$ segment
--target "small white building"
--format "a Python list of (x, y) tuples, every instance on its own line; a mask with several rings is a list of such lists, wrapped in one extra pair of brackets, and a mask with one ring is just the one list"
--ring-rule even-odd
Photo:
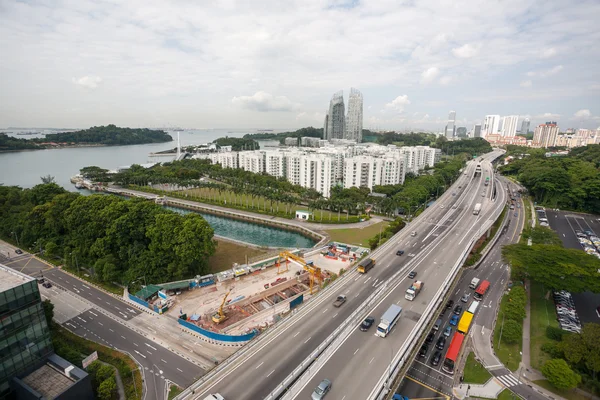
[(303, 220), (308, 220), (312, 219), (313, 212), (301, 210), (296, 210), (296, 219)]

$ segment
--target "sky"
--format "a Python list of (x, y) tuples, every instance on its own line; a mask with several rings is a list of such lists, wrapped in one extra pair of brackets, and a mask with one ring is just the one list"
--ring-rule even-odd
[(81, 128), (112, 123), (118, 126), (259, 129), (294, 129), (306, 126), (322, 127), (332, 93), (343, 89), (346, 103), (351, 86), (360, 90), (364, 97), (364, 128), (443, 131), (450, 110), (456, 110), (457, 125), (470, 129), (488, 114), (528, 116), (534, 125), (550, 120), (558, 121), (560, 129), (600, 127), (600, 0), (384, 0), (370, 1), (348, 0), (159, 0), (0, 0), (0, 126)]

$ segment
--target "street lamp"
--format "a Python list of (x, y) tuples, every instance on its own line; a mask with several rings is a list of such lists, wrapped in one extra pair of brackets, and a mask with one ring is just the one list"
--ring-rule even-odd
[(75, 253), (74, 255), (72, 251), (70, 254), (71, 255), (75, 258), (75, 260), (76, 264), (78, 273), (78, 275), (80, 275), (80, 271), (77, 258)]

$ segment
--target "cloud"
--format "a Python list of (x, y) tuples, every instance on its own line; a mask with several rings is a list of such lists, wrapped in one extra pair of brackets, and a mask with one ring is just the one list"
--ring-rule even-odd
[(436, 67), (429, 67), (429, 68), (423, 71), (421, 75), (421, 82), (427, 84), (433, 82), (440, 73), (440, 70)]
[(446, 76), (441, 77), (439, 81), (441, 85), (446, 85), (450, 84), (453, 80), (454, 79), (450, 76), (446, 75)]
[(537, 77), (544, 78), (555, 75), (564, 69), (562, 65), (558, 65), (548, 70), (535, 71), (531, 71), (527, 73), (527, 76), (532, 77)]
[(557, 55), (557, 50), (554, 48), (547, 48), (541, 52), (540, 57), (545, 59), (553, 57), (556, 55)]
[(521, 87), (526, 88), (532, 87), (532, 81), (530, 80), (524, 80), (526, 81), (522, 81), (520, 84)]
[(457, 57), (466, 59), (474, 57), (477, 54), (479, 50), (479, 46), (474, 46), (468, 43), (467, 43), (462, 46), (455, 48), (452, 49), (452, 53)]
[(591, 113), (589, 109), (582, 109), (575, 112), (574, 117), (580, 119), (585, 119), (590, 118), (592, 114)]
[(92, 89), (94, 89), (98, 87), (98, 86), (102, 81), (102, 79), (98, 76), (82, 76), (84, 77), (76, 78), (72, 78), (72, 82), (78, 85)]
[(285, 96), (274, 96), (271, 94), (263, 91), (259, 91), (251, 96), (236, 96), (231, 99), (232, 104), (241, 108), (262, 112), (277, 111), (292, 111), (298, 107), (294, 104)]
[(402, 95), (397, 97), (392, 101), (390, 102), (385, 105), (385, 110), (394, 111), (392, 112), (401, 113), (404, 111), (405, 106), (411, 104), (410, 100), (409, 100), (407, 95)]
[(560, 114), (545, 112), (547, 113), (540, 114), (533, 117), (535, 119), (549, 120), (553, 119), (554, 120), (560, 118), (561, 115)]

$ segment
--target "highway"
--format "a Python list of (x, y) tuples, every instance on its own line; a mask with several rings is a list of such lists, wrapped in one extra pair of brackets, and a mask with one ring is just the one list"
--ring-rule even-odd
[[(378, 383), (382, 377), (391, 373), (390, 364), (429, 304), (435, 300), (436, 293), (472, 239), (476, 239), (484, 233), (479, 231), (481, 224), (497, 212), (497, 208), (504, 205), (505, 191), (499, 190), (497, 203), (490, 202), (490, 190), (484, 186), (485, 176), (491, 176), (492, 165), (486, 162), (482, 163), (482, 174), (474, 179), (469, 185), (464, 204), (455, 210), (450, 209), (452, 224), (444, 226), (440, 233), (448, 231), (438, 238), (432, 238), (436, 243), (426, 250), (416, 266), (411, 268), (419, 273), (416, 278), (424, 281), (424, 288), (414, 301), (405, 300), (404, 295), (412, 280), (405, 279), (378, 304), (370, 313), (377, 321), (391, 304), (398, 304), (404, 309), (401, 319), (389, 335), (383, 339), (374, 334), (375, 326), (368, 332), (362, 332), (357, 327), (338, 350), (326, 362), (295, 398), (302, 399), (310, 398), (311, 393), (321, 380), (327, 378), (333, 382), (329, 396), (338, 399), (368, 399), (379, 391)], [(473, 215), (474, 204), (484, 201), (480, 215)], [(404, 247), (413, 245), (412, 240), (402, 243)], [(486, 194), (482, 198), (482, 192), (486, 189)], [(392, 264), (379, 267), (389, 268)]]
[[(468, 217), (461, 223), (468, 227), (465, 232), (461, 230), (452, 237), (453, 247), (466, 246), (471, 238), (467, 238), (473, 227), (478, 228), (477, 222), (488, 216), (492, 207), (484, 206), (483, 213), (476, 217), (472, 215), (473, 203), (482, 201), (489, 202), (489, 192), (485, 197), (481, 197), (483, 182), (479, 177), (473, 178), (476, 162), (470, 162), (465, 175), (461, 175), (455, 184), (444, 193), (436, 203), (390, 240), (384, 250), (373, 252), (378, 265), (365, 276), (349, 271), (338, 285), (333, 284), (336, 290), (327, 290), (301, 308), (310, 311), (296, 318), (263, 340), (243, 359), (224, 370), (196, 391), (193, 398), (201, 398), (208, 393), (218, 392), (226, 398), (255, 400), (266, 396), (281, 382), (361, 304), (380, 285), (385, 282), (401, 268), (409, 269), (407, 263), (414, 264), (423, 277), (428, 272), (437, 273), (441, 283), (444, 269), (450, 265), (446, 260), (444, 251), (433, 246), (439, 246), (438, 236), (442, 234), (462, 216)], [(405, 331), (402, 325), (412, 325), (419, 315), (419, 310), (423, 308), (422, 302), (437, 290), (434, 283), (428, 284), (425, 276), (426, 286), (414, 303), (414, 310), (407, 310), (400, 325), (392, 334), (401, 334)], [(340, 294), (346, 294), (349, 300), (339, 309), (332, 306), (333, 299)], [(385, 352), (385, 363), (382, 357), (378, 363), (387, 366), (390, 354), (389, 350)], [(432, 263), (427, 271), (420, 259), (424, 257)], [(397, 249), (405, 250), (405, 255), (400, 257), (394, 255)], [(414, 229), (418, 232), (414, 238), (409, 235)], [(388, 338), (378, 343), (392, 343)], [(486, 162), (488, 177), (491, 166)], [(401, 289), (402, 295), (406, 288), (402, 285)], [(455, 252), (453, 248), (445, 251)]]

